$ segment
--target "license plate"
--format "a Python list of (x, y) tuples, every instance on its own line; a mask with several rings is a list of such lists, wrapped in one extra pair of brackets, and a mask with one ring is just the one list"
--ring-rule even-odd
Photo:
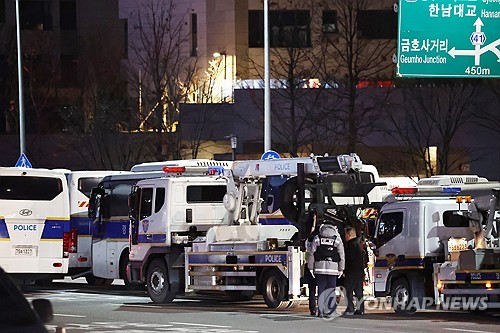
[(17, 256), (36, 256), (36, 249), (32, 246), (17, 246), (15, 247), (14, 248), (14, 255)]

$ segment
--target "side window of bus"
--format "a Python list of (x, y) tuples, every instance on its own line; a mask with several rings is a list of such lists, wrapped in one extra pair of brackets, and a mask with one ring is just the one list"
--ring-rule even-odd
[(78, 190), (87, 197), (91, 197), (91, 192), (93, 188), (97, 187), (101, 179), (100, 177), (83, 177), (79, 179), (78, 180)]
[(141, 192), (140, 206), (139, 211), (139, 216), (140, 220), (144, 219), (152, 215), (152, 204), (153, 192), (153, 188), (143, 188)]
[(385, 244), (393, 238), (402, 232), (403, 224), (403, 212), (392, 212), (390, 213), (385, 213), (380, 216), (378, 221), (377, 228), (376, 242), (377, 248)]
[(156, 188), (155, 205), (155, 213), (158, 213), (163, 206), (165, 201), (165, 188)]

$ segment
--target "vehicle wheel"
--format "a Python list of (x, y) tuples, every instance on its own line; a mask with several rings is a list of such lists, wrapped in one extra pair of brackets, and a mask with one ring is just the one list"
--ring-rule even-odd
[(278, 271), (273, 269), (266, 272), (262, 280), (262, 291), (264, 300), (266, 304), (269, 308), (275, 308), (286, 307), (289, 303), (286, 299), (286, 293), (287, 287), (285, 279), (282, 273)]
[(168, 282), (168, 272), (165, 261), (162, 259), (154, 259), (149, 266), (147, 272), (147, 290), (150, 297), (154, 303), (171, 303), (175, 297), (175, 293), (170, 290), (170, 286)]
[(113, 280), (114, 279), (108, 279), (97, 277), (91, 274), (91, 275), (84, 276), (88, 284), (94, 286), (107, 286), (112, 284)]
[(145, 285), (143, 284), (133, 283), (127, 278), (126, 269), (129, 262), (129, 252), (125, 251), (122, 255), (120, 259), (119, 268), (120, 272), (119, 275), (121, 279), (123, 279), (125, 285), (128, 290), (133, 291), (143, 290), (145, 289)]
[(393, 282), (391, 290), (391, 298), (392, 306), (395, 312), (399, 314), (410, 314), (416, 312), (416, 306), (411, 304), (411, 298), (412, 296), (408, 281), (404, 278), (398, 278)]
[(226, 291), (226, 294), (231, 301), (249, 301), (253, 298), (255, 293), (252, 291)]

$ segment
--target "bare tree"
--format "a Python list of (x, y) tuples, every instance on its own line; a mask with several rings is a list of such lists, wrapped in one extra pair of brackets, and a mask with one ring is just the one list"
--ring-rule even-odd
[[(362, 16), (371, 11), (376, 2), (365, 0), (323, 0), (317, 8), (324, 11), (328, 10), (335, 19), (332, 24), (322, 28), (324, 33), (319, 35), (322, 47), (321, 58), (316, 62), (324, 79), (333, 89), (325, 90), (330, 93), (330, 97), (323, 106), (331, 122), (328, 126), (332, 131), (331, 135), (335, 135), (343, 139), (349, 151), (355, 151), (356, 145), (361, 142), (362, 137), (374, 131), (381, 111), (380, 107), (372, 102), (372, 89), (363, 89), (363, 83), (373, 83), (376, 87), (379, 80), (392, 80), (394, 71), (394, 65), (391, 60), (392, 55), (395, 51), (395, 39), (396, 27), (395, 22), (386, 22), (382, 25), (368, 27), (361, 25), (367, 19)], [(385, 26), (387, 30), (372, 34)], [(390, 90), (383, 90), (382, 95), (387, 94)], [(380, 100), (381, 96), (379, 91), (376, 99)]]
[[(210, 137), (207, 132), (210, 128), (207, 124), (212, 120), (216, 114), (221, 108), (221, 104), (213, 104), (213, 97), (218, 94), (215, 91), (217, 84), (217, 79), (224, 70), (225, 65), (219, 60), (213, 60), (209, 62), (209, 66), (206, 74), (202, 77), (198, 76), (193, 79), (193, 83), (192, 90), (197, 92), (198, 99), (196, 101), (198, 105), (195, 112), (190, 112), (188, 116), (193, 127), (189, 126), (189, 133), (184, 132), (184, 135), (188, 142), (186, 149), (189, 153), (189, 158), (197, 158), (203, 143), (207, 141), (206, 139)], [(184, 128), (184, 120), (181, 124), (181, 128)]]
[[(309, 10), (315, 1), (303, 1), (294, 0), (274, 3), (270, 11), (270, 56), (271, 60), (270, 69), (270, 75), (273, 80), (271, 111), (272, 117), (271, 126), (276, 140), (290, 156), (298, 156), (299, 153), (306, 154), (315, 146), (314, 142), (317, 138), (318, 131), (314, 130), (315, 122), (318, 118), (316, 114), (318, 101), (321, 96), (322, 86), (318, 79), (320, 73), (314, 64), (318, 56), (319, 49), (313, 47), (313, 13)], [(249, 57), (250, 68), (259, 78), (263, 79), (263, 66)], [(255, 97), (254, 102), (261, 109), (263, 104), (261, 97)], [(263, 20), (263, 12), (258, 19)], [(259, 22), (259, 26), (263, 26), (263, 22)]]
[(79, 95), (73, 103), (59, 109), (59, 114), (64, 120), (66, 138), (59, 143), (66, 150), (77, 152), (83, 168), (98, 169), (123, 170), (129, 169), (132, 165), (151, 158), (153, 144), (150, 135), (135, 132), (138, 122), (131, 114), (128, 104), (126, 85), (121, 79), (117, 70), (112, 68), (113, 64), (119, 63), (120, 55), (120, 50), (107, 50), (105, 46), (106, 40), (96, 35), (88, 35), (81, 43), (82, 50), (80, 80)]
[(189, 51), (189, 32), (186, 23), (188, 11), (177, 10), (174, 0), (146, 0), (144, 5), (138, 8), (136, 20), (137, 35), (132, 38), (131, 46), (135, 53), (137, 63), (132, 65), (138, 66), (141, 76), (143, 107), (146, 113), (141, 121), (146, 128), (150, 128), (155, 132), (156, 155), (157, 159), (171, 158), (176, 159), (180, 158), (182, 148), (180, 131), (177, 126), (179, 121), (179, 104), (186, 101), (197, 72), (197, 57), (191, 57)]
[(0, 68), (0, 133), (4, 132), (9, 133), (13, 132), (18, 128), (16, 127), (18, 118), (16, 105), (17, 89), (17, 77), (15, 47), (16, 40), (14, 27), (8, 28), (4, 24), (0, 29), (0, 36), (4, 37), (0, 39)]
[[(491, 109), (491, 112), (488, 107), (484, 107), (483, 112), (478, 112), (475, 119), (478, 125), (491, 130), (498, 135), (500, 135), (500, 79), (489, 79), (482, 80), (484, 84), (491, 92), (499, 107)], [(487, 100), (490, 101), (490, 99)]]
[(23, 49), (23, 60), (25, 91), (27, 110), (31, 113), (30, 116), (33, 117), (36, 128), (36, 133), (41, 134), (43, 130), (50, 131), (50, 125), (53, 119), (46, 119), (46, 115), (50, 114), (49, 110), (53, 108), (57, 103), (57, 91), (60, 78), (59, 72), (60, 58), (59, 53), (54, 53), (55, 48), (53, 39), (37, 31), (32, 31), (29, 36), (29, 43)]
[[(66, 121), (66, 132), (71, 135), (65, 137), (67, 141), (61, 141), (60, 145), (67, 150), (71, 149), (79, 155), (82, 168), (116, 170), (127, 170), (134, 164), (149, 158), (151, 153), (151, 138), (148, 138), (148, 134), (135, 133), (129, 124), (134, 122), (128, 118), (127, 100), (123, 83), (107, 81), (94, 86), (91, 92), (87, 92), (85, 102), (81, 99), (78, 104), (61, 109), (61, 114)], [(84, 122), (82, 116), (84, 107), (86, 110), (86, 114), (92, 117)]]
[[(426, 178), (436, 174), (446, 174), (458, 170), (459, 164), (464, 160), (465, 152), (453, 148), (456, 136), (476, 114), (478, 91), (476, 87), (456, 82), (424, 87), (414, 84), (402, 89), (403, 104), (387, 110), (387, 118), (391, 122), (389, 134), (399, 143), (406, 148), (406, 152), (411, 159), (417, 175), (419, 168), (423, 163)], [(437, 147), (436, 156), (433, 156), (432, 147)]]

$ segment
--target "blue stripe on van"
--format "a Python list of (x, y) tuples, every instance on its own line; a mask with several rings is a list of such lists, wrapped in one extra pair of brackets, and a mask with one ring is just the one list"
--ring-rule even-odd
[(48, 219), (45, 221), (44, 228), (42, 234), (41, 239), (61, 239), (62, 241), (64, 232), (69, 232), (69, 227), (70, 225), (68, 220), (52, 220)]
[(114, 220), (106, 223), (106, 228), (104, 236), (104, 238), (119, 239), (123, 239), (128, 240), (129, 234), (129, 224), (130, 224), (129, 220)]
[(130, 223), (128, 219), (116, 219), (99, 222), (97, 220), (93, 222), (91, 232), (94, 241), (107, 239), (122, 240), (128, 241), (129, 233), (129, 225)]
[(72, 216), (70, 220), (70, 229), (76, 228), (77, 229), (77, 233), (80, 237), (81, 235), (90, 236), (91, 234), (91, 229), (92, 221), (89, 217), (83, 216)]
[(10, 239), (7, 227), (5, 220), (6, 219), (0, 219), (0, 239), (4, 238), (5, 239)]

